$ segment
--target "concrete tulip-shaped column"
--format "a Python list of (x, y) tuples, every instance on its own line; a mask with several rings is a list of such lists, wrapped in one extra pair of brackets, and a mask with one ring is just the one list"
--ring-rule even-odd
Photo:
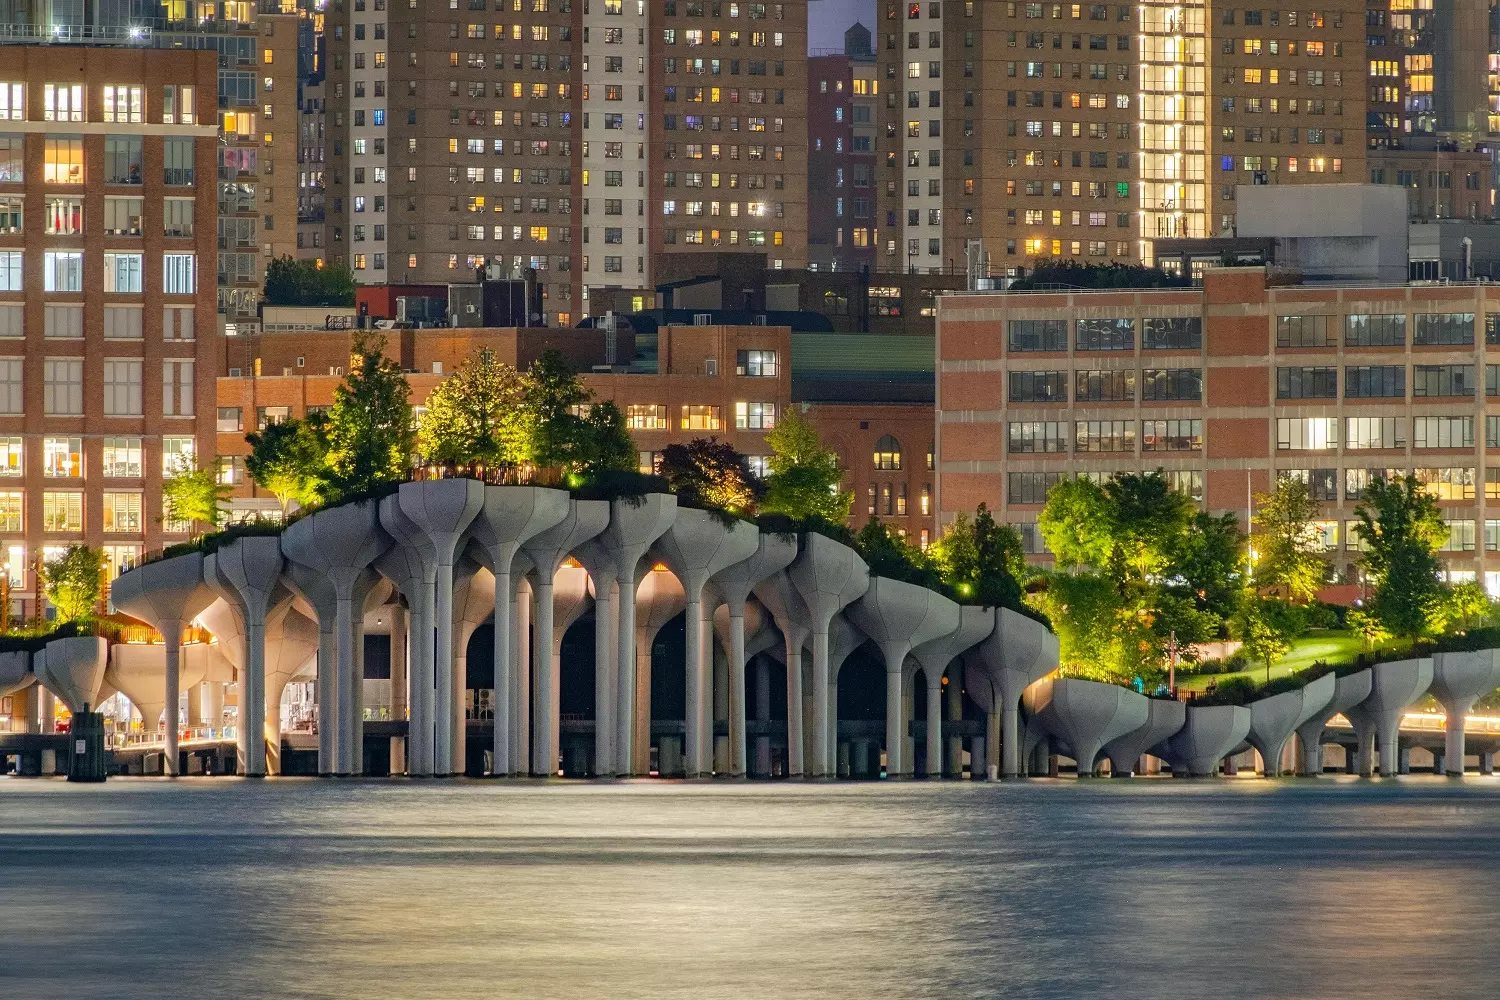
[(869, 641), (869, 637), (852, 624), (845, 613), (839, 613), (830, 620), (828, 633), (827, 736), (825, 743), (826, 747), (825, 773), (830, 776), (838, 775), (838, 706), (839, 680), (842, 668), (850, 656), (861, 646)]
[[(952, 632), (915, 647), (911, 654), (923, 672), (927, 690), (926, 777), (940, 777), (942, 773), (942, 678), (953, 661), (985, 638), (994, 630), (995, 609), (962, 605), (959, 610), (959, 624)], [(956, 691), (960, 684), (956, 675), (950, 682)]]
[(717, 640), (716, 657), (722, 656), (725, 664), (726, 678), (721, 692), (717, 678), (715, 682), (715, 716), (722, 710), (728, 725), (724, 754), (725, 760), (724, 773), (736, 778), (744, 778), (748, 770), (748, 748), (745, 737), (745, 726), (748, 719), (746, 665), (754, 654), (750, 648), (750, 637), (765, 634), (769, 615), (757, 602), (746, 601), (739, 604), (740, 615), (731, 615), (731, 607), (718, 587), (710, 587), (718, 594), (711, 601), (719, 606), (714, 608), (712, 622), (713, 634)]
[(721, 570), (713, 576), (713, 583), (722, 597), (728, 616), (729, 686), (730, 772), (735, 777), (744, 777), (748, 771), (746, 732), (746, 602), (754, 588), (790, 565), (799, 552), (795, 535), (760, 532), (752, 555)]
[(220, 596), (236, 605), (245, 627), (245, 667), (240, 675), (238, 736), (240, 773), (249, 776), (266, 775), (265, 713), (266, 619), (281, 601), (290, 601), (293, 595), (285, 588), (277, 589), (284, 563), (277, 536), (248, 536), (230, 543), (204, 559), (203, 568), (205, 582)]
[(431, 561), (424, 556), (419, 546), (395, 545), (375, 561), (374, 568), (389, 579), (406, 599), (408, 611), (407, 622), (408, 729), (405, 750), (407, 774), (413, 776), (432, 776), (435, 750), (433, 740), (434, 677), (432, 631), (433, 612), (426, 574)]
[(454, 569), (453, 619), (451, 625), (453, 632), (454, 665), (453, 676), (454, 690), (452, 695), (457, 712), (463, 716), (463, 722), (453, 727), (451, 754), (457, 773), (467, 773), (467, 709), (466, 702), (467, 680), (467, 649), (473, 634), (493, 614), (495, 576), (472, 558), (465, 556), (458, 559)]
[(686, 690), (686, 772), (688, 777), (707, 777), (713, 774), (712, 747), (713, 693), (709, 639), (704, 610), (704, 590), (711, 576), (751, 557), (757, 550), (759, 531), (754, 525), (722, 514), (689, 508), (679, 508), (675, 520), (654, 544), (653, 550), (681, 580), (686, 598), (685, 686)]
[(1101, 750), (1111, 760), (1111, 774), (1115, 777), (1131, 777), (1141, 757), (1179, 732), (1186, 722), (1186, 704), (1177, 700), (1159, 699), (1148, 699), (1147, 719), (1140, 727), (1106, 742)]
[(1263, 775), (1267, 777), (1280, 776), (1282, 752), (1286, 741), (1297, 728), (1322, 711), (1333, 698), (1336, 686), (1336, 678), (1331, 672), (1310, 682), (1302, 688), (1285, 692), (1253, 702), (1250, 706), (1252, 718), (1247, 740), (1260, 754), (1263, 764)]
[(1433, 662), (1430, 657), (1376, 664), (1373, 668), (1371, 694), (1358, 708), (1373, 726), (1380, 756), (1381, 777), (1395, 776), (1399, 769), (1399, 727), (1406, 708), (1427, 692), (1433, 677)]
[(311, 605), (320, 629), (318, 682), (319, 732), (319, 772), (326, 774), (348, 774), (362, 771), (362, 752), (350, 754), (359, 741), (353, 731), (362, 729), (353, 713), (363, 679), (355, 677), (358, 655), (356, 631), (363, 612), (363, 595), (355, 592), (374, 585), (367, 568), (393, 544), (379, 524), (378, 504), (373, 500), (322, 509), (287, 526), (281, 537), (289, 584)]
[(1451, 775), (1462, 775), (1464, 771), (1466, 719), (1476, 699), (1500, 686), (1500, 650), (1490, 649), (1477, 651), (1441, 653), (1434, 654), (1430, 692), (1444, 707), (1446, 733), (1444, 760), (1445, 772)]
[(639, 564), (652, 544), (670, 528), (678, 514), (675, 495), (649, 494), (642, 497), (612, 501), (609, 527), (599, 537), (600, 545), (615, 566), (618, 592), (616, 673), (618, 685), (615, 702), (617, 709), (615, 750), (617, 755), (617, 773), (623, 776), (645, 773), (638, 769), (632, 752), (636, 742), (636, 716), (626, 707), (636, 703), (636, 588)]
[(1123, 687), (1073, 678), (1046, 677), (1029, 686), (1023, 693), (1022, 701), (1033, 723), (1067, 745), (1073, 752), (1079, 778), (1092, 777), (1097, 760), (1104, 745), (1139, 729), (1149, 721), (1150, 701), (1142, 695)]
[(903, 672), (906, 659), (913, 648), (950, 634), (958, 627), (960, 608), (955, 602), (922, 586), (880, 577), (872, 577), (865, 593), (847, 609), (846, 613), (852, 623), (872, 639), (881, 649), (887, 675), (886, 735), (889, 776), (909, 774), (911, 769), (905, 758), (907, 730), (903, 708)]
[(1000, 763), (999, 750), (1001, 727), (999, 704), (993, 681), (976, 649), (966, 653), (963, 658), (964, 665), (962, 673), (965, 691), (982, 711), (985, 718), (985, 736), (971, 737), (970, 752), (970, 776), (972, 780), (996, 781), (999, 777)]
[(628, 701), (622, 701), (618, 707), (620, 713), (629, 712), (633, 719), (634, 745), (624, 749), (630, 753), (631, 769), (622, 773), (646, 774), (650, 770), (650, 725), (652, 717), (651, 693), (653, 672), (655, 668), (652, 652), (655, 638), (663, 627), (686, 609), (686, 593), (679, 578), (664, 568), (653, 568), (643, 573), (635, 590), (636, 628), (634, 643), (636, 654), (636, 684)]
[(1335, 679), (1333, 694), (1325, 705), (1297, 726), (1296, 730), (1301, 747), (1302, 759), (1299, 774), (1306, 776), (1316, 776), (1323, 772), (1322, 738), (1327, 723), (1334, 715), (1348, 713), (1369, 697), (1374, 676), (1370, 669), (1364, 669)]
[(433, 666), (432, 687), (423, 697), (431, 703), (431, 734), (421, 734), (422, 742), (432, 741), (432, 773), (441, 777), (454, 773), (452, 732), (456, 722), (454, 701), (452, 631), (453, 566), (460, 540), (485, 503), (485, 486), (477, 480), (457, 478), (403, 483), (395, 494), (380, 502), (380, 521), (398, 543), (414, 549), (424, 558), (424, 600), (432, 609), (422, 643), (431, 645)]
[[(561, 758), (560, 679), (562, 643), (568, 631), (594, 603), (589, 595), (589, 574), (578, 564), (565, 564), (554, 577), (553, 594), (554, 619), (551, 646), (552, 680), (548, 703), (544, 706), (538, 701), (533, 713), (547, 715), (551, 721), (550, 732), (550, 744), (547, 749), (547, 759), (553, 763), (549, 776), (556, 774)], [(610, 674), (606, 662), (605, 673)], [(596, 697), (598, 688), (596, 675)]]
[(31, 655), (24, 651), (0, 652), (0, 698), (7, 697), (25, 689), (36, 682), (36, 677), (31, 671)]
[(93, 636), (80, 636), (53, 640), (32, 657), (37, 681), (60, 700), (74, 714), (92, 712), (97, 708), (108, 660), (108, 644), (105, 639)]
[(1188, 707), (1184, 725), (1163, 747), (1164, 755), (1173, 768), (1174, 777), (1181, 773), (1194, 777), (1214, 776), (1224, 756), (1242, 743), (1249, 731), (1252, 713), (1245, 706), (1225, 706)]
[(494, 728), (492, 774), (509, 774), (514, 770), (510, 756), (511, 682), (511, 605), (515, 594), (510, 570), (520, 545), (543, 531), (553, 528), (571, 514), (573, 502), (565, 491), (529, 486), (486, 486), (482, 506), (470, 524), (469, 537), (475, 558), (495, 575), (494, 606)]
[[(263, 700), (263, 744), (267, 749), (266, 773), (281, 774), (281, 700), (287, 684), (314, 661), (320, 646), (319, 628), (313, 620), (294, 608), (292, 600), (280, 600), (267, 615), (265, 630), (265, 666)], [(355, 768), (350, 773), (362, 773), (362, 765)]]
[[(557, 573), (574, 549), (605, 531), (609, 522), (609, 509), (603, 501), (575, 502), (565, 517), (554, 526), (533, 536), (521, 544), (520, 550), (535, 567), (534, 584), (535, 643), (533, 649), (535, 706), (529, 766), (524, 759), (516, 762), (517, 771), (528, 771), (535, 776), (551, 776), (557, 771), (556, 757), (551, 755), (559, 733), (559, 672), (554, 652), (555, 580)], [(520, 705), (516, 709), (523, 714), (528, 706)]]
[(602, 777), (614, 777), (622, 751), (616, 749), (616, 740), (619, 726), (617, 713), (627, 709), (616, 704), (619, 693), (617, 657), (618, 651), (618, 587), (613, 555), (595, 538), (577, 547), (573, 554), (587, 574), (589, 590), (594, 602), (595, 721), (593, 774)]
[[(868, 566), (853, 549), (823, 535), (810, 532), (804, 536), (800, 555), (786, 573), (805, 603), (811, 634), (813, 689), (812, 750), (811, 772), (814, 777), (829, 776), (829, 727), (828, 696), (830, 682), (828, 628), (834, 615), (862, 596), (871, 585)], [(899, 675), (898, 671), (896, 703), (899, 712)]]
[(996, 628), (976, 649), (977, 657), (991, 677), (1000, 719), (1002, 759), (1000, 771), (1004, 778), (1016, 777), (1021, 773), (1020, 733), (1018, 705), (1022, 693), (1026, 687), (1056, 670), (1059, 664), (1059, 642), (1057, 636), (1037, 621), (1006, 608), (997, 610)]
[[(181, 638), (184, 627), (215, 598), (204, 583), (202, 570), (203, 556), (199, 553), (191, 553), (146, 564), (123, 573), (111, 586), (111, 600), (117, 609), (150, 625), (162, 634), (165, 645), (163, 704), (172, 707), (166, 714), (164, 759), (168, 776), (176, 776), (179, 771), (179, 722), (177, 709), (182, 688), (180, 673)], [(156, 728), (153, 719), (149, 728)]]
[(783, 572), (774, 575), (754, 588), (753, 593), (771, 615), (783, 637), (787, 700), (787, 746), (786, 773), (788, 777), (800, 777), (806, 773), (805, 734), (803, 703), (804, 674), (803, 665), (803, 649), (809, 642), (811, 633), (807, 625), (810, 619), (806, 604), (787, 573)]

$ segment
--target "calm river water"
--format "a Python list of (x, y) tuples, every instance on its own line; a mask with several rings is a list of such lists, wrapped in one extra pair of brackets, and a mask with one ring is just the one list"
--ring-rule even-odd
[(923, 785), (516, 784), (135, 779), (86, 788), (45, 780), (0, 779), (0, 997), (11, 998), (647, 998), (1315, 998), (1495, 997), (1493, 945), (1500, 928), (1500, 779), (1471, 778), (1459, 785), (1442, 779), (1177, 782), (1166, 780)]

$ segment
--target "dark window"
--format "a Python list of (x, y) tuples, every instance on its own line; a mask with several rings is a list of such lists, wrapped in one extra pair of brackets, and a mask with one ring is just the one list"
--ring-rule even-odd
[(1187, 369), (1147, 369), (1143, 372), (1142, 385), (1142, 401), (1201, 400), (1202, 394), (1202, 373), (1200, 369), (1191, 368)]
[(1142, 345), (1143, 349), (1201, 349), (1202, 335), (1202, 325), (1200, 317), (1183, 317), (1179, 318), (1147, 318), (1143, 320), (1143, 330)]
[(1474, 314), (1432, 313), (1434, 314), (1414, 314), (1414, 344), (1423, 345), (1465, 346), (1473, 344), (1474, 326)]
[(1413, 375), (1413, 397), (1456, 396), (1474, 397), (1475, 391), (1474, 365), (1415, 365)]
[(1276, 371), (1277, 381), (1277, 398), (1282, 399), (1337, 398), (1337, 373), (1334, 367), (1278, 367)]
[(1011, 372), (1009, 376), (1009, 402), (1067, 402), (1067, 373), (1062, 371), (1038, 371), (1036, 372)]
[(1373, 347), (1404, 346), (1406, 342), (1405, 315), (1383, 315), (1351, 314), (1345, 318), (1345, 345), (1353, 347)]
[(1350, 366), (1345, 368), (1345, 383), (1344, 394), (1346, 399), (1363, 398), (1405, 398), (1405, 366)]
[(1065, 352), (1067, 348), (1067, 324), (1066, 320), (1012, 320), (1009, 324), (1008, 350), (1012, 352), (1039, 352), (1048, 351)]
[(1077, 321), (1077, 333), (1076, 350), (1081, 351), (1124, 351), (1133, 350), (1135, 345), (1135, 329), (1133, 319), (1081, 319)]
[(1277, 347), (1320, 347), (1329, 346), (1327, 329), (1328, 325), (1328, 316), (1281, 316), (1276, 319)]

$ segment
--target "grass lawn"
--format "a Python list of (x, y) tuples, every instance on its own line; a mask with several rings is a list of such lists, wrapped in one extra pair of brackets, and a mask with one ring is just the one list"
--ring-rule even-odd
[[(1276, 678), (1305, 669), (1318, 661), (1335, 662), (1353, 659), (1363, 648), (1362, 640), (1357, 634), (1344, 630), (1315, 630), (1295, 641), (1290, 651), (1272, 664), (1270, 676)], [(1200, 691), (1212, 680), (1222, 681), (1234, 677), (1247, 677), (1258, 683), (1266, 680), (1265, 665), (1257, 665), (1247, 670), (1233, 673), (1184, 678), (1178, 685), (1183, 690)]]

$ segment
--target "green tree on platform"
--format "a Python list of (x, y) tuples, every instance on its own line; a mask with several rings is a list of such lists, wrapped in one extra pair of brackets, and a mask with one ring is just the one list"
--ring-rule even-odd
[(1436, 501), (1411, 474), (1389, 480), (1375, 479), (1365, 489), (1363, 499), (1354, 512), (1359, 521), (1353, 529), (1366, 547), (1361, 559), (1369, 577), (1377, 583), (1370, 607), (1390, 634), (1406, 640), (1441, 631), (1446, 612), (1444, 588), (1438, 577), (1441, 566), (1437, 553), (1448, 537), (1448, 529)]
[(348, 376), (334, 389), (334, 401), (328, 413), (327, 438), (329, 447), (319, 489), (326, 503), (337, 503), (347, 495), (365, 493), (388, 483), (402, 481), (409, 470), (413, 446), (410, 387), (398, 363), (383, 355), (384, 338), (362, 333), (355, 339)]

